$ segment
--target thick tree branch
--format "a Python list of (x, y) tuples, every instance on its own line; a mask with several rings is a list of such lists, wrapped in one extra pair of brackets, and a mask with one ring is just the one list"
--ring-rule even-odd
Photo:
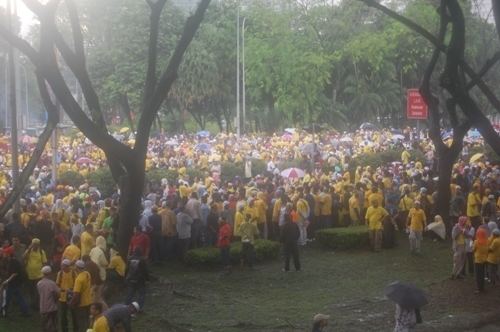
[(139, 154), (140, 159), (145, 157), (151, 128), (153, 122), (159, 109), (170, 91), (172, 85), (177, 77), (178, 69), (182, 61), (184, 55), (195, 34), (199, 27), (210, 2), (210, 0), (201, 0), (195, 13), (187, 19), (182, 35), (180, 39), (165, 71), (162, 75), (158, 83), (152, 96), (145, 106), (140, 118), (137, 130), (136, 142), (134, 148)]
[(482, 79), (483, 76), (487, 74), (492, 67), (496, 65), (496, 64), (500, 59), (500, 51), (497, 51), (492, 57), (491, 59), (487, 60), (481, 69), (477, 74), (477, 76), (467, 83), (466, 88), (467, 90), (471, 90), (472, 88), (478, 84), (479, 79)]
[(75, 4), (73, 0), (65, 0), (67, 8), (73, 35), (74, 47), (75, 53), (80, 63), (81, 67), (85, 68), (86, 64), (85, 63), (84, 40), (79, 19), (77, 9)]
[(167, 0), (160, 0), (154, 3), (150, 1), (148, 1), (151, 10), (150, 15), (150, 34), (148, 50), (148, 65), (143, 96), (142, 107), (141, 113), (143, 113), (148, 102), (151, 98), (154, 92), (156, 86), (157, 80), (156, 70), (157, 64), (157, 59), (158, 39), (161, 15)]
[(498, 36), (500, 39), (500, 1), (498, 0), (492, 0), (492, 7), (495, 23)]
[(27, 41), (19, 37), (12, 33), (6, 25), (2, 23), (0, 26), (0, 34), (5, 40), (22, 53), (36, 66), (39, 65), (39, 59), (38, 61), (39, 54)]

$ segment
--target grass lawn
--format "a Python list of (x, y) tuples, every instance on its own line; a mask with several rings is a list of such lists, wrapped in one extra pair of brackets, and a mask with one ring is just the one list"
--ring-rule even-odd
[[(430, 303), (423, 311), (424, 324), (418, 327), (418, 331), (456, 331), (472, 329), (472, 316), (482, 315), (488, 319), (484, 308), (495, 304), (498, 309), (499, 289), (491, 290), (482, 296), (473, 295), (474, 285), (472, 278), (461, 281), (449, 281), (452, 260), (450, 245), (424, 241), (422, 256), (410, 256), (406, 238), (401, 238), (399, 248), (373, 253), (364, 251), (350, 252), (331, 252), (312, 247), (305, 249), (300, 253), (304, 271), (283, 273), (280, 260), (260, 265), (253, 271), (236, 268), (230, 276), (222, 276), (218, 270), (199, 270), (176, 264), (154, 268), (154, 274), (161, 279), (150, 285), (145, 311), (134, 323), (134, 330), (142, 331), (304, 331), (309, 329), (313, 315), (319, 312), (332, 315), (328, 331), (390, 331), (393, 325), (394, 305), (383, 298), (383, 288), (393, 280), (412, 281), (428, 291)], [(0, 320), (0, 331), (38, 331), (36, 319), (23, 320), (13, 316), (7, 320)]]

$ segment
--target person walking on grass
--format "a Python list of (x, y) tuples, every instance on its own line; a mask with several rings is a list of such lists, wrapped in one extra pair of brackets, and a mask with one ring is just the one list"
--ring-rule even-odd
[(407, 227), (409, 231), (410, 252), (413, 254), (421, 254), (421, 249), (422, 233), (426, 226), (426, 215), (424, 211), (421, 207), (420, 201), (415, 201), (414, 206), (409, 212), (408, 216)]
[(92, 293), (91, 276), (85, 269), (85, 262), (79, 259), (75, 264), (75, 270), (77, 273), (73, 290), (73, 294), (69, 305), (74, 309), (77, 324), (75, 332), (86, 332), (89, 325), (89, 316), (90, 306), (92, 302)]
[(140, 247), (137, 247), (128, 262), (127, 267), (126, 275), (125, 279), (127, 287), (127, 295), (125, 303), (127, 304), (131, 304), (137, 292), (137, 302), (139, 303), (140, 309), (144, 307), (146, 292), (146, 282), (149, 281), (149, 273), (147, 265)]
[(58, 316), (57, 318), (58, 308), (58, 300), (60, 293), (59, 288), (54, 281), (49, 278), (49, 276), (52, 272), (51, 266), (44, 266), (41, 270), (43, 277), (37, 284), (37, 288), (40, 300), (40, 310), (42, 329), (43, 332), (58, 332), (57, 324)]
[(463, 279), (462, 272), (464, 270), (466, 259), (466, 236), (467, 232), (466, 228), (467, 218), (466, 216), (461, 216), (458, 220), (457, 224), (455, 224), (452, 230), (452, 239), (453, 243), (452, 247), (453, 253), (453, 267), (451, 279)]
[(483, 228), (479, 228), (476, 234), (476, 239), (473, 246), (475, 265), (475, 276), (477, 288), (475, 294), (484, 292), (485, 276), (485, 270), (487, 261), (488, 251), (488, 239), (486, 230)]
[(288, 272), (290, 269), (290, 258), (293, 257), (294, 265), (296, 271), (300, 271), (301, 267), (299, 257), (298, 241), (300, 237), (300, 231), (298, 225), (292, 221), (291, 216), (287, 215), (285, 218), (285, 224), (281, 236), (281, 242), (283, 243), (284, 261), (284, 272)]
[(241, 251), (242, 258), (241, 265), (247, 265), (252, 270), (255, 257), (255, 252), (254, 245), (255, 239), (259, 234), (258, 228), (255, 224), (251, 222), (251, 215), (247, 214), (245, 218), (245, 221), (241, 224), (240, 229), (240, 233), (242, 245), (242, 253)]
[(69, 306), (73, 295), (73, 290), (75, 282), (77, 275), (76, 271), (71, 269), (71, 261), (68, 259), (64, 259), (61, 264), (61, 269), (58, 273), (56, 279), (56, 283), (60, 290), (59, 302), (60, 316), (61, 332), (68, 332), (68, 314), (72, 315), (71, 316), (73, 329), (76, 332), (78, 323), (77, 324), (75, 310)]
[(372, 248), (375, 252), (379, 252), (381, 248), (382, 242), (382, 235), (383, 223), (386, 219), (390, 217), (388, 213), (384, 208), (379, 205), (379, 200), (375, 198), (370, 199), (371, 206), (367, 209), (365, 219), (369, 229), (369, 233), (370, 243)]
[(232, 234), (231, 227), (226, 221), (225, 217), (219, 217), (219, 223), (218, 238), (217, 245), (220, 250), (221, 259), (224, 270), (224, 273), (229, 274), (231, 270), (230, 253), (230, 246)]

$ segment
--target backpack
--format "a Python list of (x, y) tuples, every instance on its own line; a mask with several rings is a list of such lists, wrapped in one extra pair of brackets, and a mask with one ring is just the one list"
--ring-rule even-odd
[(129, 261), (129, 266), (125, 280), (129, 283), (134, 284), (140, 283), (139, 282), (141, 278), (140, 271), (140, 266), (141, 260), (138, 258), (134, 258)]

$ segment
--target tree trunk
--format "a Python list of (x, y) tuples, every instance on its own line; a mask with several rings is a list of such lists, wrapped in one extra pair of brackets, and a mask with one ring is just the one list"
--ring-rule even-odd
[(122, 94), (124, 95), (120, 95), (119, 100), (120, 107), (122, 111), (125, 115), (126, 117), (132, 132), (135, 132), (134, 125), (132, 117), (132, 113), (129, 102), (127, 94)]
[(451, 181), (451, 177), (453, 165), (461, 149), (457, 149), (458, 153), (447, 148), (438, 152), (438, 174), (439, 178), (437, 186), (437, 200), (435, 203), (438, 208), (437, 210), (438, 214), (442, 217), (448, 231), (450, 228), (450, 222), (449, 218), (450, 214), (450, 208), (451, 192), (450, 187)]
[(130, 239), (132, 236), (134, 227), (138, 224), (141, 209), (143, 188), (144, 188), (144, 180), (145, 178), (144, 171), (129, 171), (121, 177), (120, 185), (119, 223), (117, 234), (117, 240), (118, 250), (123, 257), (126, 258), (128, 254), (128, 250)]

